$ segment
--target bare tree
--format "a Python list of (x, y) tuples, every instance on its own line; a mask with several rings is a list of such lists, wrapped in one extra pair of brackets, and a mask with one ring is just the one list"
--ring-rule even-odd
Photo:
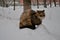
[(44, 7), (47, 8), (46, 0), (42, 0), (44, 1)]
[(39, 1), (37, 0), (37, 8), (39, 8)]
[(52, 1), (53, 0), (50, 0), (50, 8), (52, 5), (52, 3), (51, 5)]
[(56, 0), (53, 0), (55, 6), (56, 8)]
[(15, 0), (14, 1), (14, 11), (15, 9)]

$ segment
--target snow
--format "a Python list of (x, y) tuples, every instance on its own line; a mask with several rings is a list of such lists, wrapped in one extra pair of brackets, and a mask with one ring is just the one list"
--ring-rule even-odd
[(27, 29), (28, 28), (23, 29), (19, 29), (18, 24), (19, 23), (15, 20), (16, 21), (12, 20), (4, 19), (5, 20), (0, 20), (0, 40), (56, 40), (53, 36), (49, 34), (47, 30), (45, 29), (43, 25), (39, 25), (41, 26), (35, 30)]
[[(59, 19), (60, 15), (59, 13), (60, 13), (59, 9), (60, 11), (60, 7), (53, 8), (55, 7), (49, 8), (50, 7), (46, 8), (40, 7), (41, 10), (43, 10), (44, 8), (46, 16), (45, 19), (44, 19), (42, 24), (40, 25), (39, 26), (36, 30), (32, 30), (27, 28), (23, 29), (19, 29), (19, 21), (20, 15), (21, 15), (23, 11), (23, 7), (19, 6), (16, 6), (16, 10), (14, 12), (13, 7), (9, 6), (11, 7), (5, 8), (0, 7), (0, 40), (60, 40), (60, 30), (59, 32), (60, 28), (59, 25), (60, 27), (60, 17)], [(37, 10), (36, 6), (34, 6), (36, 7), (32, 6), (32, 9), (36, 11)], [(39, 10), (39, 9), (38, 8), (38, 10)]]

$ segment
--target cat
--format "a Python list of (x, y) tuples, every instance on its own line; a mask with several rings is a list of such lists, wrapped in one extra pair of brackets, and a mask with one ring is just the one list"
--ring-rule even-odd
[(45, 16), (44, 10), (40, 11), (38, 9), (36, 13), (34, 10), (29, 9), (25, 11), (24, 11), (21, 16), (20, 18), (19, 27), (20, 29), (27, 28), (32, 29), (32, 30), (36, 29), (35, 25), (40, 25), (42, 22), (42, 18), (46, 17)]

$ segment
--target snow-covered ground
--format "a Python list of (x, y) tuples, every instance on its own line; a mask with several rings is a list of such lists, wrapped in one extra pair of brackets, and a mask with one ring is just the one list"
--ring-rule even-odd
[[(6, 8), (0, 7), (0, 40), (60, 40), (60, 30), (59, 32), (60, 28), (60, 17), (59, 19), (60, 15), (60, 7), (56, 6), (58, 7), (51, 7), (53, 8), (47, 7), (48, 8), (41, 7), (38, 9), (43, 10), (44, 8), (46, 16), (44, 20), (43, 21), (42, 25), (40, 25), (36, 30), (32, 30), (25, 28), (27, 29), (19, 29), (19, 21), (20, 15), (21, 15), (23, 11), (23, 7), (21, 6), (16, 6), (16, 10), (14, 12), (13, 7), (9, 6), (11, 7)], [(36, 11), (37, 9), (37, 7), (36, 6), (32, 6), (32, 9)]]

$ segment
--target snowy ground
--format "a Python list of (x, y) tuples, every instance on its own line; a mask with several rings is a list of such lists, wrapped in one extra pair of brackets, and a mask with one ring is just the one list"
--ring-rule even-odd
[(53, 35), (51, 35), (46, 29), (45, 30), (43, 25), (39, 25), (41, 26), (35, 30), (27, 29), (28, 28), (24, 29), (19, 29), (18, 25), (18, 21), (14, 20), (2, 19), (4, 20), (0, 20), (0, 40), (56, 40)]
[[(19, 6), (17, 6), (15, 11), (14, 12), (13, 7), (4, 8), (0, 7), (0, 40), (60, 40), (60, 30), (59, 32), (60, 28), (60, 17), (59, 19), (60, 15), (60, 7), (56, 6), (58, 7), (54, 7), (50, 8), (51, 7), (46, 8), (40, 7), (41, 11), (42, 10), (44, 9), (46, 14), (46, 16), (44, 20), (43, 19), (43, 24), (39, 26), (40, 27), (35, 30), (31, 30), (26, 28), (27, 29), (21, 29), (23, 30), (19, 29), (19, 20), (20, 16), (23, 11), (23, 7)], [(31, 8), (34, 10), (37, 10), (36, 6)]]

